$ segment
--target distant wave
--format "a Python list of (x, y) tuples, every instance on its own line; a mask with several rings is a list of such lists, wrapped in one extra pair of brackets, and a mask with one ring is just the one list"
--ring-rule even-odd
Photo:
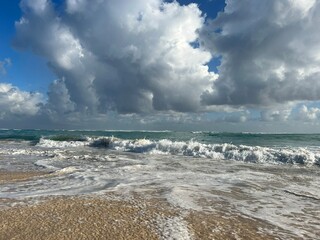
[(88, 138), (86, 136), (70, 135), (55, 135), (53, 136), (46, 137), (50, 140), (57, 141), (88, 141)]
[(179, 155), (215, 159), (234, 160), (255, 163), (279, 163), (300, 164), (309, 166), (316, 165), (320, 165), (320, 148), (315, 149), (301, 147), (297, 148), (286, 147), (284, 148), (276, 148), (255, 146), (235, 145), (226, 143), (222, 144), (206, 144), (191, 140), (189, 141), (174, 141), (167, 139), (158, 140), (140, 139), (132, 140), (115, 138), (113, 137), (98, 137), (94, 138), (86, 137), (86, 139), (66, 141), (56, 140), (41, 138), (37, 146), (52, 148), (81, 147), (92, 147), (103, 148), (125, 152), (131, 152), (147, 154), (154, 154)]

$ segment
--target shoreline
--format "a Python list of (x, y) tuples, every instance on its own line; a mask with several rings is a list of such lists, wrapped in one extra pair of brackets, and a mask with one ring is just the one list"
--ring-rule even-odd
[[(0, 239), (128, 239), (190, 239), (277, 239), (279, 230), (274, 226), (261, 220), (250, 218), (236, 214), (225, 213), (219, 209), (215, 211), (189, 210), (181, 209), (171, 205), (155, 191), (147, 191), (142, 193), (131, 193), (124, 196), (115, 192), (102, 195), (62, 196), (34, 198), (19, 200), (7, 198), (0, 199), (0, 203), (9, 207), (0, 207)], [(0, 185), (6, 182), (25, 181), (48, 174), (44, 172), (1, 172)]]

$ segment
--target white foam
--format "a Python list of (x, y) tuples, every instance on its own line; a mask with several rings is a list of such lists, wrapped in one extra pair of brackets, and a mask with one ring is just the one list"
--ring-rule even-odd
[[(303, 164), (309, 166), (316, 165), (320, 165), (320, 148), (316, 147), (302, 148), (303, 147), (295, 148), (286, 147), (282, 148), (276, 148), (266, 147), (226, 144), (206, 144), (191, 140), (186, 142), (182, 141), (174, 141), (167, 139), (158, 140), (140, 139), (132, 140), (120, 139), (112, 137), (97, 137), (95, 138), (87, 138), (87, 141), (57, 141), (41, 138), (37, 145), (38, 147), (55, 148), (74, 148), (88, 146), (102, 148), (107, 148), (113, 150), (124, 152), (129, 152), (142, 153), (152, 155), (180, 155), (204, 158), (231, 160), (258, 163), (278, 163)], [(20, 152), (15, 153), (20, 155)]]
[(189, 210), (202, 210), (202, 209), (199, 205), (195, 203), (195, 198), (190, 194), (192, 193), (191, 191), (187, 189), (182, 189), (181, 187), (175, 186), (177, 187), (172, 187), (172, 189), (168, 193), (166, 197), (167, 201), (172, 204), (171, 205), (180, 207), (181, 208)]
[(86, 141), (56, 141), (48, 139), (41, 138), (39, 141), (40, 142), (36, 145), (38, 146), (50, 148), (60, 148), (77, 147), (86, 146), (90, 144)]
[(160, 227), (161, 239), (170, 240), (191, 240), (192, 238), (190, 234), (188, 229), (187, 224), (182, 218), (183, 217), (174, 217), (170, 218), (158, 218), (158, 225), (160, 225)]
[(67, 167), (60, 169), (56, 171), (55, 170), (55, 174), (59, 175), (62, 174), (66, 174), (75, 172), (79, 169), (78, 168), (73, 166), (68, 166), (70, 167)]
[(51, 164), (50, 164), (52, 161), (48, 159), (40, 159), (42, 160), (38, 160), (34, 162), (34, 165), (41, 167), (43, 167), (49, 170), (57, 171), (60, 169), (56, 167), (55, 167)]
[(134, 140), (128, 140), (114, 139), (116, 140), (110, 141), (109, 148), (120, 151), (127, 151), (150, 154), (182, 155), (187, 156), (200, 157), (216, 159), (234, 160), (258, 163), (280, 163), (303, 164), (307, 165), (320, 164), (320, 148), (315, 149), (301, 148), (283, 148), (279, 149), (273, 148), (254, 146), (249, 146), (241, 145), (237, 146), (232, 144), (203, 144), (192, 140), (187, 142), (172, 141), (167, 139), (156, 141), (142, 139)]

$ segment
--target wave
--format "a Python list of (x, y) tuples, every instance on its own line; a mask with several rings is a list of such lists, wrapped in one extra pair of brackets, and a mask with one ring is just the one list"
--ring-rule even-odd
[(13, 134), (9, 134), (4, 136), (0, 135), (0, 141), (4, 141), (2, 140), (9, 141), (27, 141), (36, 142), (40, 139), (36, 136), (32, 135), (25, 135)]
[(51, 136), (47, 137), (47, 139), (55, 141), (86, 141), (88, 140), (86, 136), (68, 135), (53, 135), (55, 136)]
[(138, 132), (145, 133), (170, 133), (174, 131), (168, 130), (113, 130), (109, 129), (111, 130), (100, 130), (103, 132), (117, 132), (132, 133)]
[(207, 158), (221, 160), (234, 160), (255, 163), (284, 163), (308, 165), (320, 165), (320, 148), (305, 148), (301, 147), (297, 148), (288, 147), (282, 148), (276, 148), (255, 146), (237, 145), (227, 143), (221, 144), (206, 144), (191, 140), (189, 141), (174, 141), (167, 139), (158, 140), (140, 139), (133, 140), (127, 139), (121, 139), (113, 137), (99, 137), (93, 138), (87, 137), (86, 141), (56, 141), (54, 140), (41, 138), (37, 146), (52, 148), (85, 147), (89, 147), (104, 148), (124, 152), (130, 152), (148, 154), (157, 154), (189, 156), (203, 158)]
[(65, 148), (76, 147), (87, 146), (89, 145), (89, 141), (58, 141), (50, 139), (42, 138), (40, 138), (40, 139), (36, 146), (44, 147), (49, 148)]

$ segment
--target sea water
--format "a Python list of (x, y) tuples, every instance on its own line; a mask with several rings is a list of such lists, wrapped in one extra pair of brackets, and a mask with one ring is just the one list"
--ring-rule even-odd
[(320, 134), (261, 134), (239, 133), (187, 132), (113, 131), (55, 131), (33, 130), (0, 130), (0, 171), (46, 171), (51, 173), (50, 177), (38, 177), (26, 182), (1, 183), (0, 198), (22, 199), (62, 195), (74, 195), (103, 194), (109, 192), (122, 193), (156, 191), (171, 204), (182, 209), (201, 211), (214, 211), (219, 210), (265, 221), (277, 227), (288, 236), (315, 239), (320, 232)]

